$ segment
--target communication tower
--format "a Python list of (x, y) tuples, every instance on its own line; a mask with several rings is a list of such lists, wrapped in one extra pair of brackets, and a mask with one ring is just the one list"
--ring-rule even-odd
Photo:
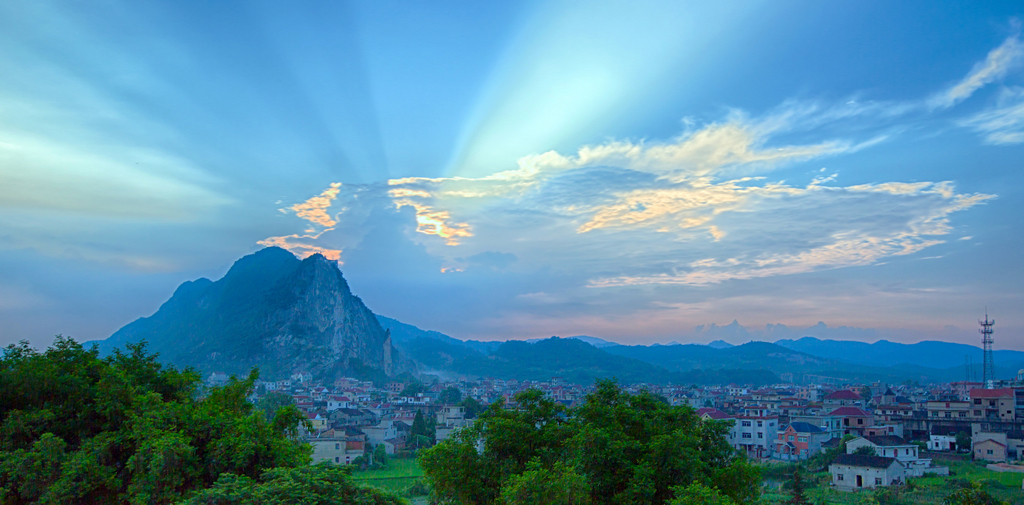
[(992, 353), (993, 333), (994, 320), (989, 320), (986, 309), (986, 313), (984, 321), (978, 320), (982, 328), (978, 331), (983, 335), (983, 383), (985, 388), (990, 389), (994, 387), (993, 383), (995, 379), (994, 365)]

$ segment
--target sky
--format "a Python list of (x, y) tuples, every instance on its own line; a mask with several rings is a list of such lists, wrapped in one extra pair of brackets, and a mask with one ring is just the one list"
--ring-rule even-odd
[(624, 2), (212, 2), (46, 1), (0, 3), (0, 345), (23, 340), (46, 346), (57, 333), (85, 340), (104, 339), (126, 323), (155, 312), (182, 281), (221, 277), (234, 260), (268, 245), (336, 259), (355, 293), (376, 313), (464, 339), (497, 340), (585, 334), (625, 343), (816, 336), (842, 339), (979, 343), (976, 320), (987, 314), (996, 319), (995, 348), (1024, 350), (1024, 40), (1020, 2), (860, 1)]

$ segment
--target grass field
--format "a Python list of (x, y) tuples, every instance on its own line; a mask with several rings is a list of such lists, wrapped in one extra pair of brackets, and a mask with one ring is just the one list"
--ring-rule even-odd
[[(1024, 474), (1007, 472), (1001, 473), (986, 469), (984, 464), (964, 460), (960, 461), (935, 461), (936, 465), (946, 466), (950, 467), (950, 476), (933, 476), (908, 479), (908, 485), (901, 488), (891, 488), (885, 491), (875, 491), (845, 492), (832, 489), (829, 485), (830, 477), (829, 472), (822, 472), (809, 476), (806, 496), (815, 504), (855, 505), (869, 503), (900, 505), (940, 505), (945, 497), (967, 482), (980, 483), (985, 490), (995, 497), (1015, 505), (1024, 505), (1024, 493), (1021, 489)], [(780, 489), (765, 489), (762, 497), (764, 502), (770, 504), (781, 504), (790, 498), (790, 493)]]
[(388, 460), (388, 467), (383, 469), (359, 471), (353, 472), (353, 479), (361, 483), (398, 493), (403, 494), (414, 484), (422, 479), (423, 473), (415, 458), (394, 458)]

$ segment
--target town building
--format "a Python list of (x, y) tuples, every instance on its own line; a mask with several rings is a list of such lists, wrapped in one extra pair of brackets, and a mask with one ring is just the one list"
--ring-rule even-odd
[(905, 467), (894, 458), (854, 454), (840, 454), (829, 466), (833, 486), (841, 490), (852, 491), (868, 488), (884, 487), (903, 484), (906, 479)]

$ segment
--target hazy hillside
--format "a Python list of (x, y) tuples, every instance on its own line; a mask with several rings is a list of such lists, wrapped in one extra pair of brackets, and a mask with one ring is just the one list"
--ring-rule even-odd
[[(940, 369), (962, 367), (967, 359), (977, 367), (982, 361), (982, 348), (970, 345), (936, 341), (924, 341), (913, 344), (898, 343), (882, 340), (872, 343), (853, 341), (823, 340), (812, 337), (806, 337), (796, 340), (779, 340), (774, 343), (785, 348), (827, 358), (878, 366), (890, 366), (908, 364)], [(1020, 368), (1017, 364), (1024, 363), (1024, 352), (1009, 350), (995, 350), (992, 355), (997, 366)]]

